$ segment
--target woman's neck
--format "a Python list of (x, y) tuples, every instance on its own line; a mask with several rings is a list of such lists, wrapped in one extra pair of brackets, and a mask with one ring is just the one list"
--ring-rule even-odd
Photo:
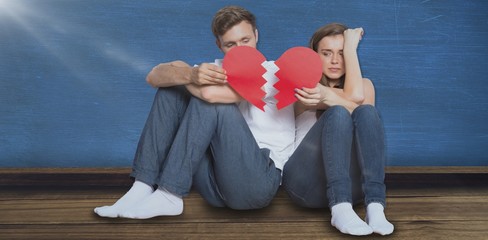
[(340, 83), (340, 79), (328, 79), (328, 87), (334, 88), (335, 87), (339, 85)]

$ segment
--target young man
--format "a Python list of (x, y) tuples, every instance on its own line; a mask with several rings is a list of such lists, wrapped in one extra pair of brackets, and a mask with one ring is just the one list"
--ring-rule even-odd
[[(235, 209), (252, 209), (266, 207), (274, 196), (281, 182), (281, 169), (293, 150), (294, 133), (293, 106), (277, 111), (274, 100), (272, 84), (277, 80), (272, 71), (264, 77), (269, 81), (264, 87), (267, 93), (265, 100), (268, 104), (265, 113), (246, 102), (231, 88), (226, 83), (225, 70), (220, 67), (220, 61), (210, 64), (205, 63), (193, 68), (181, 61), (159, 64), (148, 75), (147, 80), (150, 85), (159, 88), (138, 145), (131, 175), (136, 180), (130, 190), (113, 205), (95, 208), (95, 213), (103, 217), (122, 217), (140, 219), (181, 214), (183, 210), (183, 196), (188, 194), (192, 185), (212, 206), (227, 207)], [(240, 7), (232, 6), (223, 8), (215, 14), (212, 24), (212, 30), (216, 38), (217, 46), (225, 53), (236, 46), (245, 46), (256, 47), (258, 39), (255, 18), (252, 13)], [(267, 64), (271, 69), (274, 64)]]

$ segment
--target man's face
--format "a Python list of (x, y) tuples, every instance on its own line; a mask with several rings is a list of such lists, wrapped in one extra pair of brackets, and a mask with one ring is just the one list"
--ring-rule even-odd
[(217, 44), (224, 54), (234, 47), (239, 46), (247, 46), (251, 47), (256, 48), (258, 39), (258, 35), (257, 30), (253, 31), (252, 25), (245, 21), (243, 21), (229, 29), (224, 35), (220, 36), (217, 40)]

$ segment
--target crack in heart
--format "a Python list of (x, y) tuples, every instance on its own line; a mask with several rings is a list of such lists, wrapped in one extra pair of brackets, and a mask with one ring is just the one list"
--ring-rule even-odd
[[(322, 64), (320, 58), (317, 53), (310, 49), (305, 47), (293, 47), (284, 52), (274, 63), (279, 69), (275, 74), (279, 81), (273, 85), (279, 92), (274, 96), (277, 101), (277, 109), (281, 109), (297, 101), (295, 94), (295, 89), (304, 87), (311, 88), (315, 87), (322, 77)], [(226, 53), (223, 62), (223, 67), (227, 73), (229, 85), (241, 95), (246, 100), (263, 111), (266, 104), (263, 100), (266, 94), (262, 88), (267, 81), (263, 76), (268, 70), (264, 68), (262, 64), (267, 61), (264, 55), (255, 48), (244, 46), (239, 46), (232, 49)]]

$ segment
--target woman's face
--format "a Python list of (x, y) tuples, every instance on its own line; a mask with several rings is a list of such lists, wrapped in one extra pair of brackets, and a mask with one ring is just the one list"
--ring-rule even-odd
[(332, 80), (341, 78), (345, 73), (345, 66), (343, 56), (344, 37), (341, 33), (340, 35), (327, 36), (323, 38), (319, 41), (317, 51), (322, 61), (323, 72), (327, 78)]

